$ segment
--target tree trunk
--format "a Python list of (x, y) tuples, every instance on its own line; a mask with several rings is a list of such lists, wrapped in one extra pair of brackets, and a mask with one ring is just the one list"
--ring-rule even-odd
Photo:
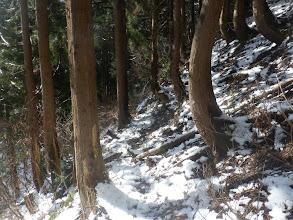
[(182, 34), (181, 41), (180, 52), (180, 56), (183, 62), (185, 63), (185, 39), (186, 27), (186, 23), (185, 6), (185, 0), (181, 0), (181, 36)]
[(269, 22), (272, 21), (272, 13), (270, 16), (269, 11), (271, 11), (267, 8), (266, 10), (266, 4), (267, 4), (265, 0), (253, 0), (253, 16), (256, 23), (256, 25), (261, 34), (269, 40), (277, 44), (277, 45), (281, 44), (284, 39), (284, 37), (273, 25), (273, 24)]
[[(14, 135), (14, 133), (12, 129), (12, 126), (9, 122), (7, 130), (7, 143), (9, 155), (9, 159), (11, 176), (11, 186), (13, 198), (16, 201), (18, 198), (20, 194), (19, 182), (17, 168), (17, 161), (15, 149), (15, 144), (13, 139)], [(9, 120), (9, 118), (6, 119)]]
[(174, 21), (173, 17), (174, 5), (174, 0), (169, 0), (169, 54), (168, 52), (169, 56), (171, 62), (172, 60), (172, 50), (174, 38)]
[(99, 137), (98, 108), (95, 59), (93, 30), (92, 9), (92, 0), (77, 1), (73, 0), (66, 0), (66, 11), (68, 39), (68, 44), (70, 72), (71, 95), (73, 116), (74, 134), (75, 159), (77, 183), (80, 196), (82, 209), (84, 217), (87, 217), (91, 211), (96, 211), (95, 208), (96, 195), (95, 188), (99, 182), (104, 182), (108, 180), (100, 146)]
[(216, 160), (219, 158), (225, 157), (228, 149), (231, 144), (231, 140), (224, 132), (224, 122), (216, 119), (222, 115), (222, 113), (216, 102), (213, 90), (211, 78), (211, 54), (214, 42), (217, 25), (221, 10), (224, 0), (207, 0), (203, 6), (200, 18), (197, 24), (191, 51), (190, 64), (189, 89), (189, 94), (191, 110), (193, 117), (193, 119), (197, 127), (200, 134), (206, 143), (213, 151)]
[(189, 33), (189, 41), (190, 45), (192, 43), (192, 39), (194, 35), (195, 25), (195, 11), (194, 0), (190, 0), (190, 18)]
[(125, 0), (114, 0), (114, 6), (115, 28), (115, 44), (116, 66), (117, 91), (118, 113), (118, 130), (126, 126), (126, 125), (130, 123), (131, 117), (128, 110), (128, 91), (127, 68), (127, 46), (126, 23), (126, 7)]
[(237, 39), (241, 42), (248, 40), (249, 33), (249, 29), (246, 22), (245, 17), (245, 9), (244, 0), (236, 0), (233, 13), (233, 21), (234, 29)]
[(151, 51), (152, 49), (151, 64), (151, 72), (150, 79), (152, 90), (155, 96), (159, 99), (164, 102), (168, 102), (168, 99), (166, 95), (162, 93), (159, 93), (160, 87), (157, 80), (158, 76), (158, 15), (159, 11), (158, 6), (158, 0), (153, 0), (152, 3), (153, 3), (152, 18), (152, 26), (151, 28), (152, 34)]
[(33, 71), (32, 54), (32, 50), (30, 41), (29, 26), (29, 22), (27, 6), (27, 0), (19, 0), (21, 11), (21, 15), (22, 33), (23, 39), (24, 61), (25, 76), (26, 86), (26, 90), (27, 94), (26, 97), (26, 101), (28, 109), (28, 123), (30, 140), (31, 150), (31, 160), (33, 180), (37, 190), (38, 192), (42, 186), (44, 181), (42, 165), (41, 160), (40, 150), (39, 135), (39, 129), (37, 107), (37, 98), (35, 92), (35, 85)]
[(56, 175), (61, 175), (61, 164), (59, 154), (59, 147), (57, 138), (56, 125), (55, 104), (54, 97), (54, 93), (52, 71), (50, 56), (49, 39), (48, 21), (47, 0), (36, 0), (36, 16), (38, 32), (38, 43), (40, 63), (40, 67), (42, 88), (43, 110), (43, 118), (44, 140), (44, 144), (46, 151), (46, 158), (49, 166), (49, 170), (51, 173), (52, 182), (54, 187), (54, 180)]
[(173, 89), (175, 95), (178, 102), (182, 103), (183, 101), (186, 97), (185, 89), (182, 81), (180, 77), (179, 67), (180, 61), (180, 50), (182, 39), (182, 35), (181, 30), (182, 32), (181, 26), (182, 24), (181, 19), (182, 21), (181, 10), (181, 6), (182, 0), (174, 0), (174, 10), (173, 14), (174, 20), (174, 30), (173, 28), (174, 34), (174, 39), (172, 48), (172, 52), (171, 71), (170, 69)]
[(223, 4), (220, 16), (220, 20), (219, 21), (220, 25), (220, 29), (223, 39), (225, 39), (228, 45), (232, 40), (231, 29), (229, 27), (229, 8), (230, 0), (224, 0), (224, 4)]

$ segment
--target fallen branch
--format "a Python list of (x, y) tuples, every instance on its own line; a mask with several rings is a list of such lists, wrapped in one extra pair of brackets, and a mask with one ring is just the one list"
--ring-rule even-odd
[(180, 145), (182, 143), (194, 137), (196, 133), (195, 131), (192, 131), (175, 139), (173, 141), (163, 145), (162, 146), (151, 149), (137, 156), (133, 159), (133, 161), (141, 159), (146, 157), (149, 156), (162, 154), (168, 151), (168, 150)]

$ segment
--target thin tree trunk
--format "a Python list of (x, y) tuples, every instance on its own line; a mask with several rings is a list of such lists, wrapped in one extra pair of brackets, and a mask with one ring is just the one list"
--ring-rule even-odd
[(47, 0), (36, 0), (36, 16), (38, 31), (38, 35), (40, 66), (42, 88), (43, 110), (43, 118), (44, 140), (44, 144), (46, 151), (46, 156), (49, 167), (49, 170), (51, 173), (52, 182), (54, 183), (55, 176), (61, 174), (61, 164), (59, 154), (59, 147), (57, 138), (56, 125), (55, 104), (54, 97), (54, 93), (52, 71), (50, 56), (49, 39), (48, 21)]
[(42, 186), (44, 181), (42, 165), (41, 160), (40, 150), (39, 135), (39, 129), (37, 107), (37, 98), (35, 92), (35, 85), (33, 72), (32, 53), (29, 31), (29, 21), (27, 7), (27, 0), (19, 0), (21, 11), (22, 34), (23, 38), (24, 62), (25, 76), (27, 96), (26, 97), (26, 101), (28, 109), (28, 123), (30, 140), (31, 150), (31, 163), (32, 167), (33, 181), (36, 187), (38, 192)]
[(155, 96), (159, 99), (164, 102), (168, 102), (168, 99), (166, 95), (162, 93), (159, 93), (160, 87), (158, 83), (158, 10), (159, 12), (158, 4), (158, 0), (153, 0), (152, 3), (153, 3), (152, 12), (152, 25), (151, 29), (152, 33), (152, 37), (151, 48), (152, 52), (151, 61), (151, 72), (150, 79), (152, 90)]
[(229, 8), (230, 0), (224, 0), (224, 4), (223, 4), (220, 16), (220, 20), (219, 21), (220, 25), (220, 29), (223, 39), (225, 39), (228, 45), (232, 40), (232, 37), (230, 28), (229, 27)]
[(92, 8), (92, 0), (86, 0), (80, 1), (72, 0), (66, 0), (66, 11), (68, 39), (68, 44), (70, 71), (71, 94), (73, 115), (74, 135), (75, 159), (77, 183), (81, 201), (82, 209), (85, 219), (91, 211), (96, 212), (96, 196), (95, 187), (100, 182), (104, 182), (108, 180), (99, 140), (98, 104), (97, 95), (96, 74), (93, 31)]
[(216, 119), (222, 115), (222, 113), (216, 102), (213, 90), (211, 78), (211, 54), (213, 46), (219, 17), (224, 0), (219, 0), (215, 1), (211, 0), (207, 0), (203, 6), (200, 18), (197, 24), (191, 51), (190, 64), (189, 89), (189, 95), (193, 119), (197, 127), (200, 134), (206, 143), (214, 153), (215, 159), (225, 157), (228, 149), (231, 144), (231, 140), (224, 132), (224, 124), (222, 120), (218, 120)]
[(237, 39), (241, 42), (248, 40), (249, 34), (249, 28), (247, 25), (245, 18), (246, 18), (245, 13), (245, 9), (244, 0), (236, 0), (235, 3), (233, 14), (233, 21), (234, 29)]
[(195, 27), (195, 9), (194, 0), (190, 0), (190, 17), (189, 36), (190, 43), (191, 45), (192, 41), (194, 35)]
[[(265, 0), (253, 0), (253, 16), (256, 23), (256, 25), (261, 34), (269, 40), (277, 44), (277, 45), (281, 44), (284, 39), (284, 36), (275, 28), (274, 28), (272, 23), (270, 23), (272, 15), (269, 15), (268, 9), (266, 9), (266, 4), (267, 4)], [(266, 19), (268, 18), (266, 17), (270, 17), (270, 19)]]
[(170, 61), (172, 61), (172, 50), (174, 38), (174, 21), (173, 17), (174, 5), (174, 0), (169, 0), (169, 53)]
[[(16, 201), (20, 194), (19, 182), (17, 168), (17, 161), (15, 149), (15, 144), (13, 138), (14, 137), (12, 128), (10, 123), (8, 123), (7, 133), (7, 144), (9, 152), (9, 156), (11, 175), (11, 186), (14, 199), (15, 199)], [(9, 116), (7, 119), (9, 120)]]
[(178, 102), (182, 103), (185, 98), (186, 98), (186, 94), (183, 83), (180, 77), (179, 67), (180, 61), (180, 50), (182, 39), (181, 27), (182, 23), (181, 22), (182, 18), (181, 13), (181, 6), (182, 0), (174, 0), (174, 10), (173, 14), (174, 18), (174, 39), (172, 49), (172, 54), (171, 71), (170, 69), (173, 89), (175, 95)]
[(185, 39), (186, 27), (186, 23), (185, 6), (185, 0), (181, 0), (181, 8), (180, 6), (181, 10), (181, 36), (182, 34), (181, 41), (180, 52), (180, 56), (183, 62), (185, 63)]
[(126, 5), (125, 0), (114, 0), (114, 4), (115, 36), (115, 44), (116, 66), (117, 91), (118, 113), (118, 129), (125, 127), (130, 122), (131, 118), (128, 108), (128, 91), (127, 68), (127, 46), (126, 23)]

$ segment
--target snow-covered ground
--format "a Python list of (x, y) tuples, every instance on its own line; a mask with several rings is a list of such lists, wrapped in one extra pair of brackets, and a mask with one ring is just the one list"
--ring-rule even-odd
[[(188, 100), (180, 107), (176, 102), (170, 87), (164, 87), (163, 90), (168, 93), (172, 101), (167, 104), (161, 104), (150, 95), (137, 108), (137, 113), (129, 127), (118, 132), (114, 124), (101, 133), (101, 143), (105, 158), (116, 155), (115, 159), (107, 160), (106, 164), (111, 182), (106, 184), (100, 184), (96, 187), (98, 212), (89, 219), (129, 220), (134, 219), (272, 219), (278, 220), (293, 219), (293, 180), (292, 161), (282, 161), (275, 152), (284, 151), (292, 148), (293, 100), (292, 78), (293, 74), (293, 36), (288, 36), (283, 43), (278, 47), (259, 34), (242, 46), (235, 40), (228, 45), (222, 40), (216, 41), (213, 52), (212, 63), (212, 78), (217, 101), (224, 113), (236, 122), (231, 127), (233, 139), (240, 145), (229, 150), (227, 159), (216, 164), (220, 174), (210, 177), (205, 164), (208, 158), (204, 154), (206, 148), (192, 120)], [(53, 201), (53, 194), (35, 194), (35, 200), (39, 210), (32, 216), (24, 205), (19, 207), (25, 219), (77, 219), (80, 214), (80, 200), (76, 188), (71, 187), (62, 199)], [(149, 156), (140, 160), (133, 159), (138, 155), (148, 150), (172, 141), (191, 131), (195, 131), (194, 137), (161, 155)], [(293, 4), (291, 0), (281, 0), (279, 1), (270, 1), (273, 12), (279, 18), (293, 18)], [(255, 25), (252, 19), (248, 19), (251, 28)], [(187, 83), (188, 77), (186, 72), (182, 79)], [(287, 24), (292, 33), (293, 27)], [(277, 88), (282, 85), (282, 90)]]

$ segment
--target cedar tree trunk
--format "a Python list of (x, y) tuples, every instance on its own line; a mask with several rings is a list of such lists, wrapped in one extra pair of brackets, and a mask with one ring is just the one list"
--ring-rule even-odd
[(172, 49), (172, 53), (171, 70), (170, 70), (173, 89), (175, 95), (178, 102), (182, 103), (183, 101), (186, 97), (185, 89), (182, 81), (180, 77), (179, 67), (180, 61), (180, 50), (182, 39), (182, 30), (181, 26), (182, 24), (181, 19), (182, 21), (181, 10), (181, 6), (182, 0), (174, 0), (174, 13), (173, 11), (174, 24), (173, 28), (174, 34), (174, 39)]
[(181, 0), (181, 36), (182, 34), (181, 41), (180, 52), (180, 56), (184, 63), (185, 63), (185, 38), (186, 28), (186, 24), (185, 7), (185, 0)]
[(40, 63), (40, 67), (42, 88), (43, 110), (43, 118), (44, 140), (44, 144), (46, 151), (46, 158), (49, 166), (49, 170), (51, 173), (52, 182), (54, 183), (55, 176), (61, 174), (61, 164), (59, 156), (59, 147), (57, 138), (56, 127), (55, 103), (54, 98), (54, 93), (52, 71), (50, 56), (49, 39), (48, 21), (47, 0), (36, 0), (36, 16), (38, 32), (38, 43)]
[(194, 37), (195, 23), (195, 9), (194, 0), (190, 0), (190, 19), (189, 32), (189, 36), (190, 44), (192, 43), (193, 35)]
[(244, 0), (236, 0), (235, 3), (233, 14), (233, 21), (234, 29), (237, 39), (241, 42), (245, 41), (248, 39), (249, 33), (249, 28), (247, 25), (245, 18), (246, 18), (245, 13)]
[(37, 98), (35, 92), (35, 86), (33, 70), (32, 55), (32, 50), (30, 41), (29, 26), (29, 20), (27, 6), (27, 0), (19, 0), (21, 11), (21, 16), (22, 34), (23, 40), (24, 60), (24, 64), (26, 87), (27, 96), (26, 94), (26, 100), (28, 111), (28, 123), (30, 140), (31, 150), (31, 160), (33, 181), (36, 187), (37, 191), (39, 191), (43, 184), (44, 180), (44, 176), (42, 167), (40, 150), (39, 135), (38, 113), (37, 110)]
[(216, 160), (225, 157), (228, 149), (231, 144), (231, 140), (224, 132), (224, 126), (223, 121), (216, 119), (222, 115), (222, 113), (218, 106), (214, 95), (211, 78), (211, 54), (215, 38), (216, 30), (221, 10), (224, 0), (206, 0), (203, 5), (193, 40), (191, 52), (190, 63), (189, 90), (189, 97), (191, 110), (193, 117), (193, 119), (197, 127), (199, 132), (207, 145), (212, 149)]
[(158, 75), (158, 9), (158, 0), (153, 0), (152, 3), (153, 3), (152, 18), (152, 27), (151, 25), (152, 37), (151, 48), (152, 52), (151, 61), (151, 70), (150, 81), (152, 89), (153, 92), (156, 97), (164, 102), (167, 102), (168, 100), (167, 96), (162, 93), (159, 93), (160, 87), (157, 81)]
[(223, 4), (220, 16), (219, 25), (220, 23), (220, 29), (223, 39), (225, 39), (228, 45), (232, 40), (232, 37), (230, 28), (229, 27), (229, 8), (230, 0), (224, 0), (224, 4)]
[(118, 113), (118, 130), (126, 126), (126, 125), (130, 123), (131, 117), (128, 110), (128, 91), (127, 68), (127, 46), (126, 23), (126, 5), (125, 0), (114, 0), (114, 4), (115, 36), (115, 45), (116, 65), (116, 69), (117, 91)]
[(267, 4), (265, 0), (253, 0), (253, 16), (256, 23), (256, 25), (260, 33), (269, 40), (277, 44), (277, 45), (281, 44), (284, 39), (284, 36), (273, 26), (272, 21), (272, 15), (269, 14), (269, 10), (266, 5)]
[(174, 4), (174, 0), (169, 0), (169, 52), (170, 62), (172, 59), (172, 50), (174, 38), (174, 21), (173, 16)]
[(95, 206), (96, 196), (95, 188), (98, 183), (107, 181), (108, 179), (100, 146), (99, 137), (98, 106), (96, 80), (96, 74), (93, 31), (92, 8), (92, 0), (86, 0), (80, 1), (72, 0), (66, 0), (66, 11), (68, 38), (68, 44), (70, 71), (71, 97), (72, 101), (73, 120), (76, 174), (78, 188), (84, 217), (87, 217), (91, 211), (96, 212)]

